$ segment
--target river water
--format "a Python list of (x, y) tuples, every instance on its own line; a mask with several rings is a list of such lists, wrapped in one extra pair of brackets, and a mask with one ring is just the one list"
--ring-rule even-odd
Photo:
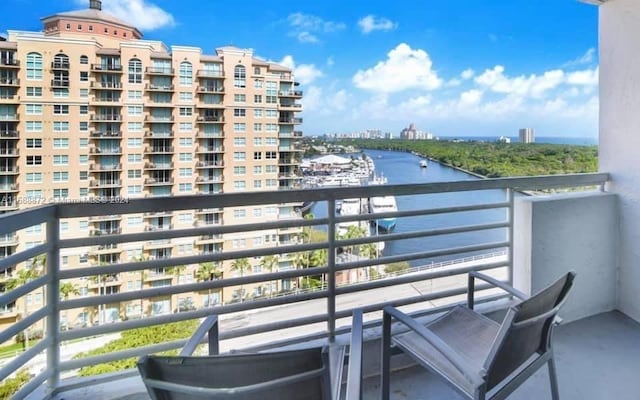
[[(364, 152), (374, 160), (377, 174), (383, 174), (387, 179), (389, 184), (402, 184), (470, 180), (474, 180), (478, 178), (432, 161), (428, 161), (428, 168), (420, 168), (420, 158), (410, 153), (389, 151), (367, 150)], [(387, 256), (458, 247), (503, 241), (508, 237), (506, 228), (473, 232), (393, 241), (386, 240), (383, 254)], [(506, 209), (497, 209), (469, 212), (399, 218), (394, 233), (402, 233), (431, 229), (506, 221), (507, 215)], [(503, 190), (487, 190), (483, 191), (431, 194), (396, 197), (398, 210), (403, 211), (415, 209), (434, 208), (502, 201), (506, 198)], [(466, 253), (462, 255), (451, 255), (411, 261), (412, 267), (453, 258), (457, 258), (478, 253)], [(326, 202), (320, 202), (313, 207), (312, 212), (317, 217), (325, 217), (327, 213)], [(378, 233), (372, 228), (373, 236)]]

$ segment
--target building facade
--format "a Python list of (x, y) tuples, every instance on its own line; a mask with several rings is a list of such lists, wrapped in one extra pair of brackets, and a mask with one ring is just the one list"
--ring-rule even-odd
[(519, 142), (522, 143), (534, 143), (535, 141), (535, 132), (533, 128), (523, 128), (519, 129)]
[[(168, 47), (159, 41), (143, 40), (140, 30), (101, 11), (101, 2), (92, 0), (89, 9), (56, 14), (42, 19), (43, 32), (8, 31), (8, 39), (0, 41), (0, 211), (9, 212), (51, 201), (79, 201), (92, 198), (132, 198), (195, 194), (212, 195), (239, 191), (288, 190), (299, 186), (297, 139), (303, 134), (295, 128), (303, 121), (295, 115), (302, 110), (301, 95), (290, 69), (254, 57), (252, 50), (233, 47), (219, 47), (214, 54), (204, 54), (200, 48), (181, 46)], [(200, 254), (294, 242), (298, 232), (291, 228), (284, 233), (275, 230), (255, 236), (206, 236), (169, 241), (154, 241), (132, 245), (109, 245), (83, 249), (62, 255), (61, 268), (87, 267), (134, 260), (166, 258), (176, 255)], [(71, 220), (61, 225), (61, 236), (104, 235), (240, 223), (298, 217), (291, 203), (256, 209), (205, 209), (177, 214), (131, 215)], [(101, 309), (69, 313), (69, 326), (192, 309), (288, 289), (289, 282), (275, 282), (270, 287), (258, 286), (213, 293), (195, 293), (189, 298), (166, 298), (107, 305)], [(170, 285), (199, 280), (201, 265), (190, 265), (177, 269), (153, 270), (143, 275), (122, 273), (85, 282), (74, 282), (78, 296)], [(0, 239), (0, 258), (44, 241), (45, 227), (37, 227)], [(11, 322), (25, 306), (3, 305), (0, 324)], [(0, 290), (24, 268), (34, 267), (26, 264), (4, 271), (0, 277)], [(32, 293), (24, 300), (35, 308), (42, 306), (42, 294)], [(229, 264), (215, 266), (216, 275), (236, 276)], [(260, 272), (259, 260), (251, 260), (251, 271)], [(291, 268), (291, 261), (281, 257), (280, 268)]]

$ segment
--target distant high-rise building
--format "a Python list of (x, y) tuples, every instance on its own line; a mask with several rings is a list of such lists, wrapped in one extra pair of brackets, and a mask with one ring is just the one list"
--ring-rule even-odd
[(535, 132), (533, 128), (523, 128), (519, 129), (519, 141), (522, 143), (534, 143), (535, 141)]
[(429, 140), (433, 138), (433, 136), (431, 133), (417, 130), (415, 124), (411, 123), (408, 127), (403, 129), (400, 133), (400, 138), (410, 140)]

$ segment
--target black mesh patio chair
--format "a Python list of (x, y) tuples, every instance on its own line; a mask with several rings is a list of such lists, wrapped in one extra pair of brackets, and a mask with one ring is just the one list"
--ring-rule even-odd
[[(152, 400), (222, 399), (263, 400), (289, 399), (294, 400), (324, 400), (339, 399), (342, 386), (342, 375), (346, 346), (335, 345), (297, 350), (251, 353), (242, 353), (218, 355), (218, 331), (217, 316), (209, 316), (184, 347), (179, 356), (142, 356), (138, 362), (138, 369)], [(353, 316), (354, 325), (351, 339), (346, 399), (360, 399), (360, 390), (362, 350), (362, 313), (358, 311)], [(209, 356), (190, 356), (208, 332)]]
[[(558, 310), (562, 306), (573, 283), (575, 272), (570, 272), (540, 292), (530, 297), (503, 283), (483, 274), (473, 272), (469, 273), (468, 307), (458, 306), (425, 326), (391, 306), (384, 308), (383, 329), (381, 389), (383, 400), (389, 400), (390, 360), (390, 348), (392, 344), (410, 356), (418, 363), (439, 376), (465, 397), (473, 400), (504, 399), (541, 367), (548, 362), (552, 399), (559, 399), (551, 336)], [(504, 290), (521, 301), (509, 308), (501, 324), (494, 321), (474, 311), (474, 279), (480, 279)], [(391, 336), (391, 324), (393, 318), (410, 328), (408, 332)]]

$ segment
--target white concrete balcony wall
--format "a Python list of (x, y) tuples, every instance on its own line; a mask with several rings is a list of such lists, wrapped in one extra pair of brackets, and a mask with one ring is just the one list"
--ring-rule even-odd
[(599, 52), (600, 60), (600, 99), (599, 166), (600, 170), (609, 172), (611, 178), (608, 190), (619, 195), (620, 202), (619, 285), (619, 310), (640, 322), (640, 271), (640, 60), (640, 2), (636, 0), (611, 0), (600, 6), (599, 34), (600, 38)]
[(584, 193), (549, 196), (545, 197), (522, 197), (515, 200), (514, 212), (514, 285), (525, 293), (531, 294), (547, 286), (570, 269), (577, 272), (576, 283), (567, 302), (559, 315), (568, 322), (615, 309), (617, 304), (617, 266), (619, 235), (618, 226), (618, 196), (608, 193)]

